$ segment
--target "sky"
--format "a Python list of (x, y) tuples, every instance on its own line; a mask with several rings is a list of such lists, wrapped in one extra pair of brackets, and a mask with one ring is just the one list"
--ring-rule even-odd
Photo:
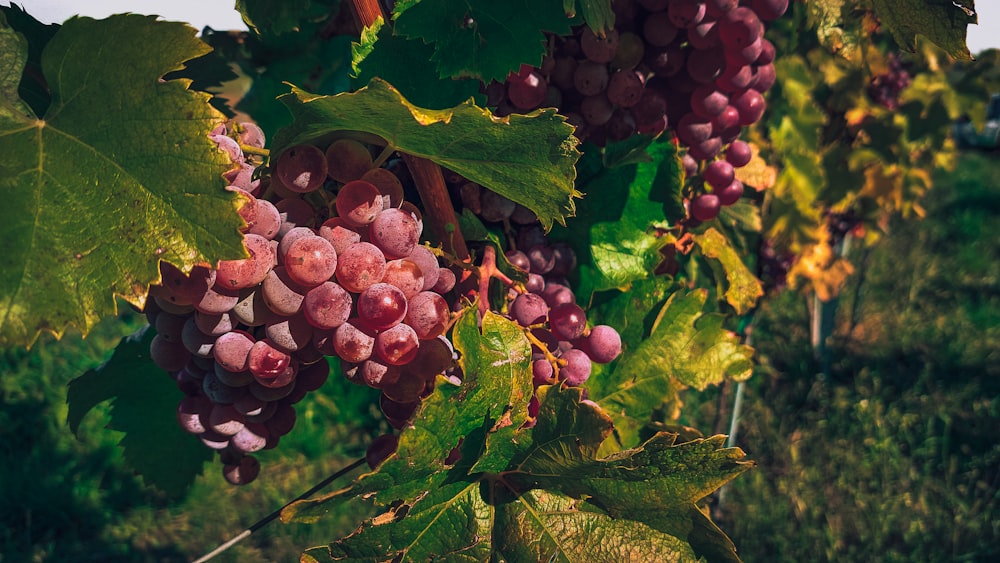
[[(239, 15), (233, 8), (234, 0), (91, 0), (81, 1), (59, 0), (14, 0), (30, 14), (45, 23), (60, 23), (72, 15), (79, 14), (98, 18), (127, 11), (144, 14), (156, 14), (170, 20), (189, 22), (199, 30), (208, 25), (215, 29), (247, 29)], [(973, 54), (988, 48), (1000, 48), (1000, 0), (978, 0), (977, 5), (979, 24), (968, 27), (967, 43)], [(11, 0), (0, 0), (0, 5), (10, 5)]]

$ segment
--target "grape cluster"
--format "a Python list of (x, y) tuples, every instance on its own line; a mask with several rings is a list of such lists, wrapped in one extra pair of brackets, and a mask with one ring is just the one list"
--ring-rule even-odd
[(834, 212), (827, 209), (824, 213), (828, 235), (828, 242), (831, 246), (835, 246), (841, 243), (849, 232), (853, 231), (862, 221), (862, 219), (854, 208), (850, 208), (842, 212)]
[[(448, 179), (463, 206), (490, 223), (501, 223), (512, 230), (510, 239), (513, 248), (505, 252), (506, 260), (528, 277), (522, 286), (502, 276), (498, 276), (507, 286), (505, 308), (509, 317), (522, 327), (532, 344), (532, 371), (534, 387), (562, 383), (571, 386), (581, 386), (590, 376), (593, 362), (604, 364), (613, 361), (622, 351), (621, 335), (607, 324), (588, 327), (586, 313), (577, 303), (566, 277), (576, 268), (576, 256), (571, 247), (563, 242), (551, 243), (531, 211), (501, 195), (456, 175)], [(534, 397), (529, 404), (529, 415), (535, 416), (539, 406)]]
[(576, 128), (576, 136), (601, 146), (639, 134), (656, 135), (670, 127), (687, 151), (685, 165), (690, 181), (689, 215), (700, 222), (716, 218), (721, 206), (732, 205), (743, 195), (743, 186), (732, 170), (747, 164), (752, 156), (748, 144), (738, 140), (742, 127), (759, 122), (767, 106), (762, 95), (775, 83), (774, 45), (764, 37), (764, 22), (776, 19), (786, 11), (789, 0), (617, 0), (613, 5), (616, 14), (615, 27), (601, 37), (583, 25), (570, 38), (551, 37), (551, 51), (538, 68), (523, 66), (502, 84), (493, 83), (486, 87), (488, 103), (495, 105), (499, 115), (533, 110), (538, 107), (556, 106)]
[[(254, 179), (239, 143), (221, 130), (211, 136), (237, 165), (229, 176), (231, 190), (242, 195), (243, 238), (249, 258), (221, 261), (213, 268), (198, 265), (188, 276), (166, 263), (161, 263), (162, 283), (151, 288), (152, 302), (145, 310), (157, 332), (150, 349), (153, 360), (172, 375), (185, 395), (178, 408), (179, 424), (221, 455), (227, 481), (245, 485), (257, 476), (260, 465), (251, 453), (274, 446), (295, 424), (294, 404), (324, 383), (330, 371), (325, 356), (338, 357), (346, 378), (381, 390), (380, 407), (392, 426), (402, 428), (439, 375), (452, 368), (454, 352), (443, 336), (451, 322), (451, 310), (444, 296), (456, 283), (454, 271), (441, 267), (434, 252), (419, 243), (423, 226), (420, 211), (403, 200), (403, 185), (395, 173), (375, 165), (368, 146), (346, 138), (334, 142), (325, 149), (303, 144), (286, 149), (274, 163), (271, 178)], [(253, 124), (240, 126), (240, 142), (263, 148), (263, 136)]]
[(901, 59), (896, 54), (890, 54), (888, 58), (888, 70), (884, 73), (874, 76), (867, 89), (867, 94), (872, 101), (890, 110), (896, 110), (899, 105), (899, 94), (910, 85), (911, 77), (905, 68)]
[(759, 267), (758, 277), (763, 281), (766, 291), (781, 289), (787, 286), (787, 276), (795, 261), (795, 256), (788, 252), (779, 252), (769, 240), (762, 240), (758, 254), (759, 260)]

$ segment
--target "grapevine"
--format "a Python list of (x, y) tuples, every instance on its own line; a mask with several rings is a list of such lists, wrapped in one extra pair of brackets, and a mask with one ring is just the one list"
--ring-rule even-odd
[[(131, 14), (45, 27), (17, 7), (0, 9), (0, 91), (0, 187), (13, 196), (1, 222), (12, 249), (0, 274), (0, 343), (30, 346), (41, 332), (86, 331), (118, 310), (117, 297), (144, 315), (149, 326), (121, 342), (111, 359), (70, 383), (68, 419), (73, 430), (94, 406), (116, 396), (110, 426), (126, 431), (125, 456), (150, 485), (181, 495), (213, 457), (231, 485), (253, 488), (263, 472), (260, 461), (294, 429), (302, 407), (340, 381), (377, 391), (380, 431), (363, 452), (369, 470), (326, 495), (301, 497), (281, 511), (282, 521), (316, 522), (334, 505), (372, 503), (378, 512), (354, 533), (308, 551), (303, 560), (608, 560), (621, 558), (738, 561), (736, 547), (703, 511), (709, 495), (753, 466), (742, 450), (678, 425), (683, 391), (747, 380), (753, 371), (753, 350), (736, 331), (769, 289), (800, 278), (807, 256), (860, 232), (891, 197), (795, 197), (807, 167), (836, 161), (839, 123), (859, 148), (849, 172), (873, 184), (899, 170), (859, 149), (896, 112), (917, 111), (906, 87), (920, 80), (920, 68), (893, 55), (868, 61), (886, 67), (863, 88), (869, 99), (827, 121), (797, 85), (817, 76), (789, 45), (788, 31), (805, 17), (785, 0), (598, 0), (495, 3), (442, 0), (391, 3), (314, 0), (294, 14), (267, 0), (237, 2), (252, 34), (224, 34)], [(215, 97), (233, 61), (253, 87), (238, 101)], [(905, 170), (920, 170), (944, 142), (910, 140)], [(787, 229), (788, 221), (764, 222), (783, 206), (811, 228)], [(122, 121), (107, 128), (98, 108), (114, 107)], [(805, 130), (820, 131), (812, 145), (796, 146)], [(783, 165), (780, 174), (768, 168), (761, 155)]]

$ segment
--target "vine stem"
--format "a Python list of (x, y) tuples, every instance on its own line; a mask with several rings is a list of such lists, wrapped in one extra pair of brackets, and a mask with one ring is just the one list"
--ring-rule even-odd
[(338, 478), (362, 465), (366, 462), (365, 458), (361, 458), (321, 481), (308, 490), (258, 521), (237, 535), (196, 560), (192, 563), (204, 563), (214, 558), (279, 517), (282, 511), (295, 502), (306, 499), (331, 483)]
[[(457, 218), (440, 167), (431, 161), (403, 153), (401, 153), (415, 183), (425, 210), (425, 218), (436, 238), (442, 242), (446, 251), (464, 261), (469, 259), (470, 255), (463, 236), (459, 228)], [(379, 0), (352, 0), (349, 7), (356, 23), (359, 34), (367, 27), (372, 25), (379, 17), (386, 18)]]
[(404, 161), (412, 176), (425, 210), (424, 218), (431, 228), (433, 235), (442, 242), (446, 251), (461, 260), (466, 260), (471, 257), (458, 224), (458, 220), (448, 192), (440, 166), (428, 160), (401, 152)]

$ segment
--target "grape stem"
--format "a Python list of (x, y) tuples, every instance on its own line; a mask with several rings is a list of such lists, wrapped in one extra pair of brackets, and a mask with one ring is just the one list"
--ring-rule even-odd
[(239, 146), (244, 154), (251, 154), (261, 156), (267, 158), (270, 154), (270, 149), (262, 148), (240, 142), (239, 141)]
[(383, 149), (379, 155), (373, 162), (372, 168), (378, 168), (382, 166), (395, 151), (397, 149), (391, 144), (387, 144)]

